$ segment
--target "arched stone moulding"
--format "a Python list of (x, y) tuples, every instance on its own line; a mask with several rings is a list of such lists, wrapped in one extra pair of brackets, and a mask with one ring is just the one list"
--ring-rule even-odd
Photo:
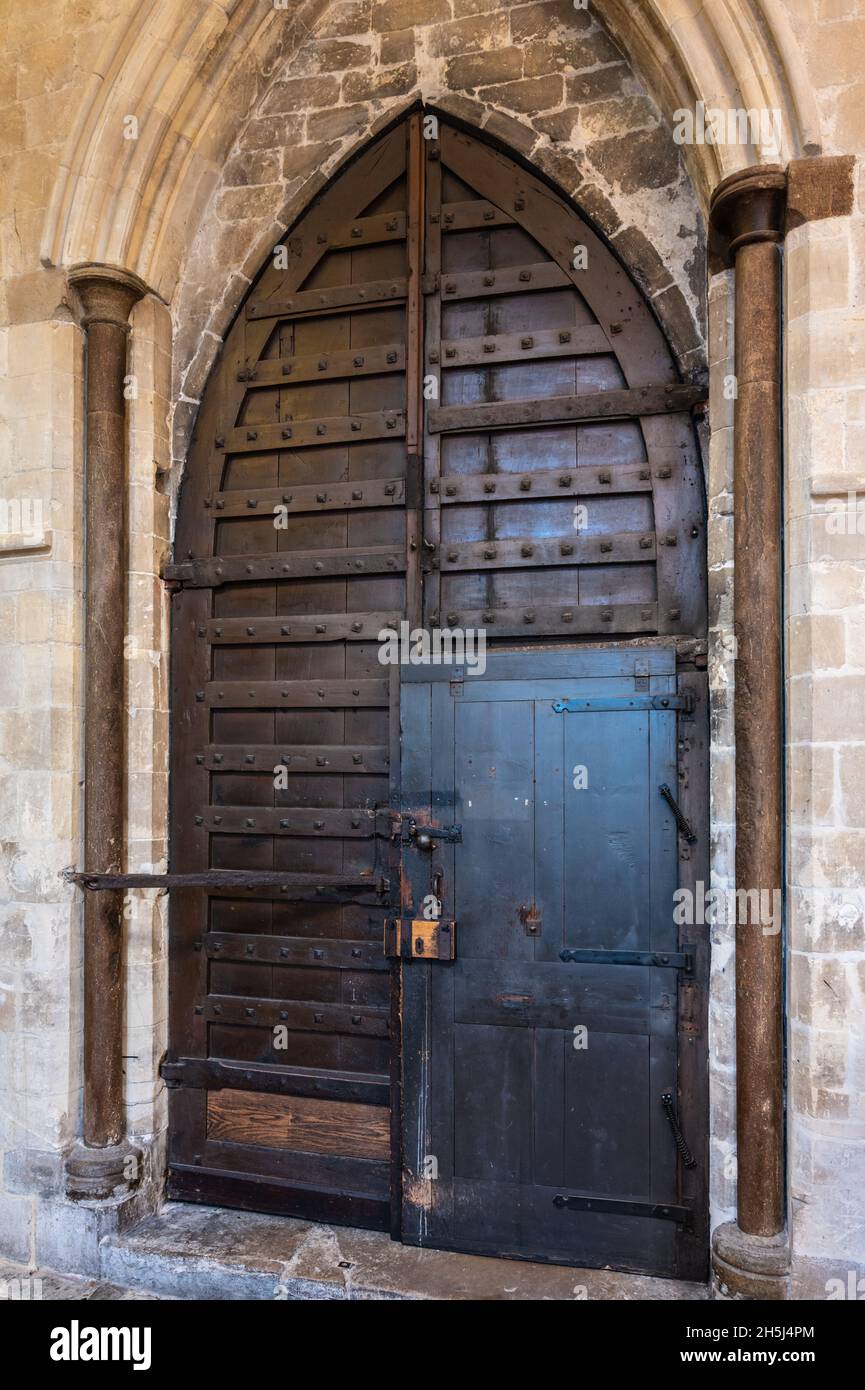
[[(275, 7), (271, 0), (216, 0), (196, 8), (178, 0), (150, 0), (139, 7), (126, 27), (109, 40), (65, 151), (45, 226), (41, 255), (46, 266), (98, 262), (123, 266), (139, 275), (166, 300), (172, 299), (190, 225), (194, 227), (236, 132), (277, 65), (286, 62), (329, 10), (325, 0), (306, 0), (290, 10)], [(782, 160), (820, 152), (817, 108), (780, 0), (721, 0), (709, 7), (700, 0), (594, 0), (598, 14), (630, 58), (645, 74), (666, 118), (703, 100), (707, 107), (766, 107), (780, 111)], [(711, 192), (722, 177), (767, 158), (769, 153), (746, 145), (699, 146), (684, 151), (705, 212)], [(137, 140), (126, 138), (123, 119), (132, 114), (141, 120)], [(426, 99), (434, 97), (435, 74), (431, 68), (423, 84)]]

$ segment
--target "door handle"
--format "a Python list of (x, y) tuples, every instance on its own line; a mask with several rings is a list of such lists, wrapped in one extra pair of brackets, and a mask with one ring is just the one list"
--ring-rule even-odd
[(661, 1101), (667, 1119), (671, 1128), (675, 1142), (685, 1168), (692, 1169), (698, 1165), (692, 1154), (681, 1130), (675, 1108), (672, 1091), (663, 1091)]
[(670, 807), (677, 823), (679, 831), (690, 846), (697, 842), (697, 837), (674, 797), (670, 787), (666, 784), (662, 784), (658, 787), (660, 793)]

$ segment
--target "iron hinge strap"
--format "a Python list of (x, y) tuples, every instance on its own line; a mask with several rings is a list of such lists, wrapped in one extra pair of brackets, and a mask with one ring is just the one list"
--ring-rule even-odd
[(654, 1203), (558, 1194), (553, 1199), (553, 1204), (557, 1209), (581, 1212), (591, 1212), (602, 1215), (621, 1215), (674, 1221), (686, 1227), (691, 1227), (693, 1220), (693, 1211), (691, 1207), (683, 1205)]
[(674, 711), (693, 712), (693, 695), (689, 692), (679, 695), (641, 695), (614, 697), (564, 698), (553, 702), (554, 713), (603, 712), (624, 712), (638, 710), (659, 711), (663, 712)]
[(560, 951), (560, 959), (566, 963), (583, 963), (605, 965), (627, 965), (646, 966), (681, 970), (687, 973), (692, 973), (694, 968), (694, 958), (692, 952), (659, 952), (628, 950), (614, 950), (571, 948), (566, 948)]

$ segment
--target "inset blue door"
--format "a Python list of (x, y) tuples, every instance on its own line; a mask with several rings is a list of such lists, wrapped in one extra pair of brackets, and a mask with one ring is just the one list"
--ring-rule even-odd
[(703, 1216), (690, 1174), (695, 1163), (679, 1098), (678, 1054), (679, 991), (685, 979), (693, 983), (694, 956), (680, 943), (673, 900), (679, 879), (679, 827), (675, 814), (679, 722), (688, 717), (687, 699), (678, 693), (674, 649), (656, 647), (645, 650), (491, 653), (483, 676), (461, 668), (404, 668), (401, 703), (401, 770), (403, 834), (403, 916), (406, 923), (440, 911), (442, 923), (454, 922), (455, 959), (427, 961), (404, 946), (402, 981), (403, 1240), (424, 1245), (674, 1275), (697, 1272)]

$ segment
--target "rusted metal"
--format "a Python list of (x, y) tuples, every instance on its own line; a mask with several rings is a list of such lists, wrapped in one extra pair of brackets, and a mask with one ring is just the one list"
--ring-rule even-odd
[(318, 892), (358, 890), (383, 894), (388, 891), (387, 880), (367, 875), (349, 876), (238, 870), (214, 870), (184, 873), (96, 873), (67, 869), (64, 874), (65, 880), (92, 892), (109, 892), (134, 888), (155, 888), (168, 890), (178, 888), (212, 888), (239, 889), (273, 888), (288, 892), (293, 889), (312, 889)]
[(428, 961), (453, 961), (456, 957), (456, 923), (453, 919), (439, 920), (388, 918), (384, 924), (384, 953), (386, 957)]
[[(87, 339), (86, 365), (85, 650), (84, 849), (86, 872), (120, 872), (123, 854), (124, 804), (124, 631), (126, 556), (125, 402), (124, 397), (129, 312), (147, 288), (136, 276), (108, 267), (82, 265), (68, 275), (82, 301)], [(83, 1140), (90, 1149), (118, 1147), (124, 1135), (122, 1037), (122, 895), (119, 890), (84, 898), (84, 1067)]]
[[(739, 889), (780, 891), (782, 884), (782, 796), (783, 776), (781, 528), (780, 359), (781, 240), (783, 235), (785, 176), (781, 170), (750, 169), (723, 181), (712, 200), (714, 230), (726, 237), (736, 272), (735, 337), (736, 400), (734, 441), (735, 589), (736, 884)], [(784, 1223), (782, 1009), (782, 939), (779, 925), (743, 922), (736, 929), (736, 999), (738, 1228), (747, 1235), (766, 1237), (778, 1234)]]

